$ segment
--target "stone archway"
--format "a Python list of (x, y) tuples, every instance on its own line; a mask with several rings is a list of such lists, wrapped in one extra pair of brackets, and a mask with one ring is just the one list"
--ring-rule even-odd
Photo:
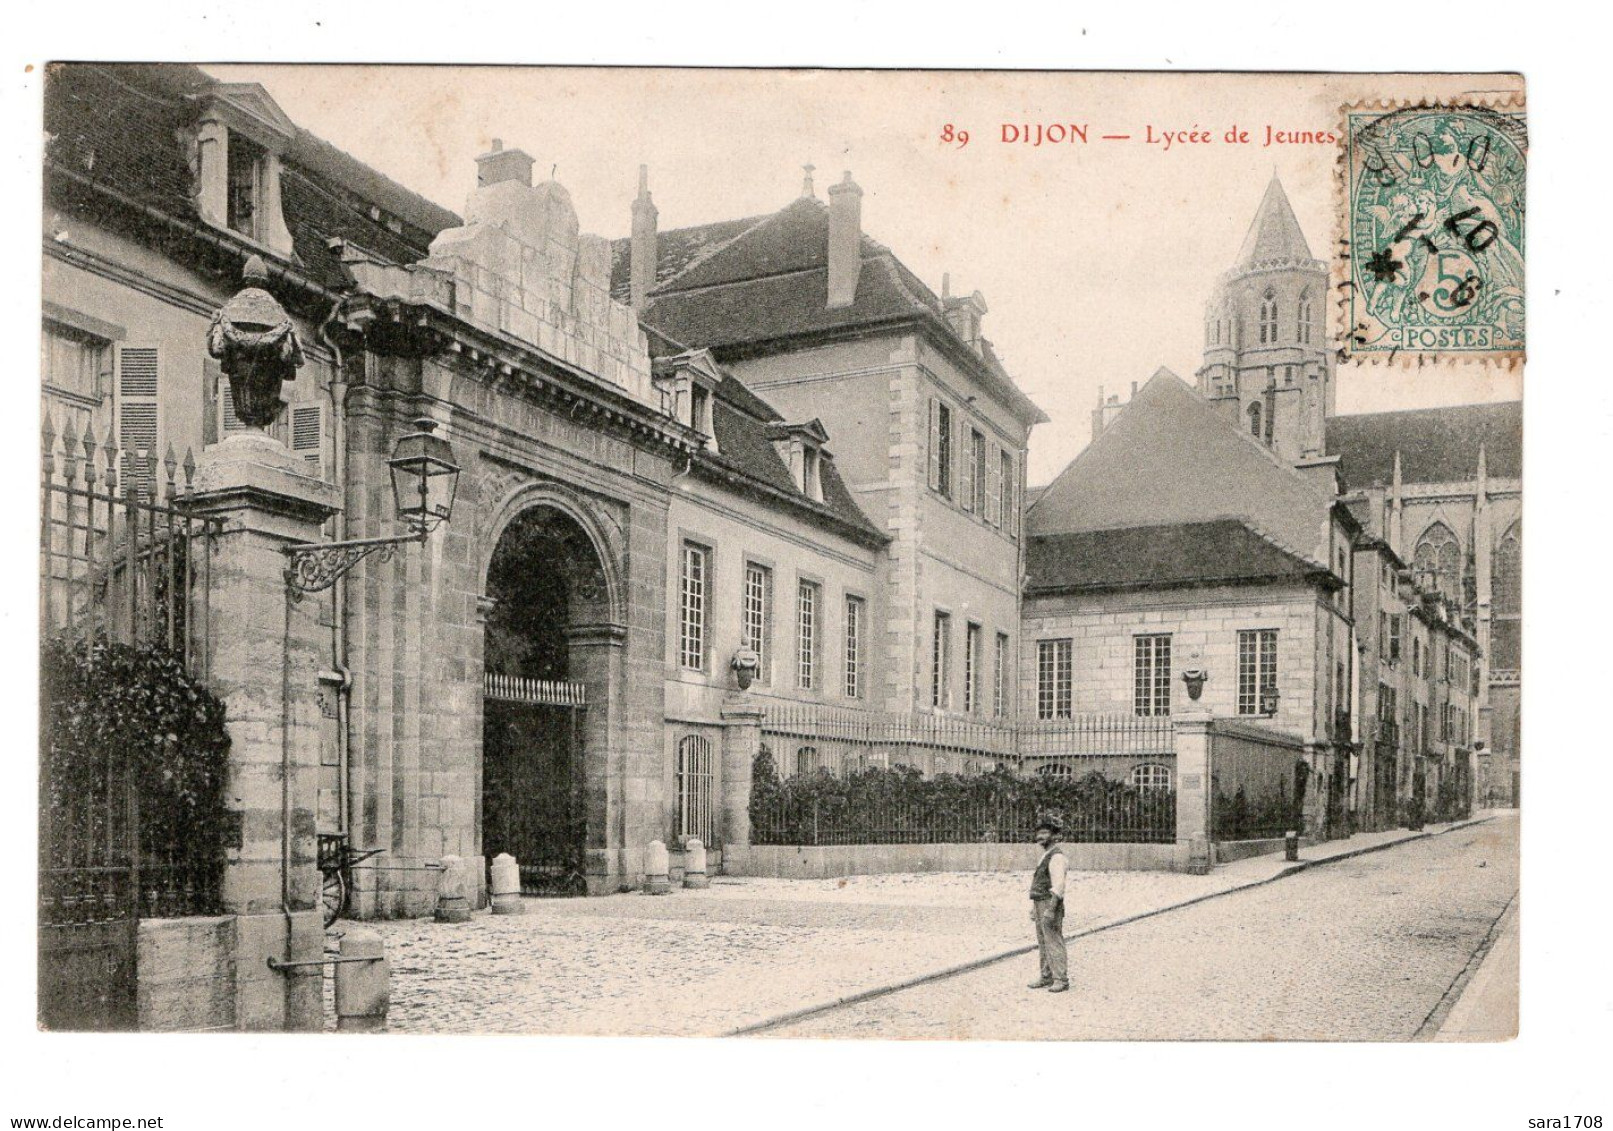
[(604, 532), (568, 498), (535, 488), (518, 492), (505, 508), (485, 562), (483, 723), (477, 835), (485, 856), (508, 852), (520, 862), (523, 889), (531, 894), (570, 895), (606, 888), (605, 851), (615, 839), (607, 825), (614, 708), (620, 681), (619, 587)]

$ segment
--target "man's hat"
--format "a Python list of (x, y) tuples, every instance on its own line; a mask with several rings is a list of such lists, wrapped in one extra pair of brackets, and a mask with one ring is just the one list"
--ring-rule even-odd
[(1048, 815), (1040, 818), (1033, 831), (1038, 831), (1045, 829), (1055, 834), (1061, 833), (1063, 830), (1062, 822), (1055, 816)]

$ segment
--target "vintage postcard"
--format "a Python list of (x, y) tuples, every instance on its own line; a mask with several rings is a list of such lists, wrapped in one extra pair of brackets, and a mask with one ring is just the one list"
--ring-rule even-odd
[(1522, 515), (1529, 111), (1520, 74), (1130, 73), (138, 64), (51, 63), (43, 81), (38, 1024), (45, 1029), (1044, 1040), (1507, 1041), (1518, 1032)]

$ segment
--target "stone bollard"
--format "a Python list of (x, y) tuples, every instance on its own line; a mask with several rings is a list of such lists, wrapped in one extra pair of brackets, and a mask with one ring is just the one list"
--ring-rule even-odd
[(344, 959), (371, 959), (375, 961), (341, 961), (334, 966), (335, 1002), (338, 1030), (346, 1032), (376, 1032), (385, 1028), (390, 996), (389, 965), (385, 958), (383, 941), (376, 932), (361, 928), (346, 930), (339, 944), (339, 958)]
[(492, 912), (497, 915), (520, 914), (524, 912), (524, 905), (521, 898), (518, 862), (509, 853), (502, 853), (494, 857), (490, 867), (490, 888)]
[(646, 893), (654, 895), (666, 894), (670, 892), (669, 872), (670, 863), (668, 850), (662, 841), (654, 840), (648, 845), (645, 856), (645, 872), (644, 889)]
[(463, 859), (456, 855), (444, 855), (440, 861), (438, 888), (438, 901), (435, 913), (436, 921), (446, 923), (462, 923), (470, 921), (471, 913), (468, 891), (468, 877)]
[(700, 839), (692, 838), (686, 842), (684, 853), (685, 868), (684, 887), (691, 889), (704, 889), (710, 886), (707, 871), (707, 856), (705, 847)]

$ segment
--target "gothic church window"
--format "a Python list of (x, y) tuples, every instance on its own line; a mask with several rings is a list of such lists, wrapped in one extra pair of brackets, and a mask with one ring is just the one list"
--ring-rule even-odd
[(1493, 670), (1515, 672), (1521, 668), (1521, 521), (1514, 524), (1503, 536), (1496, 548), (1493, 561), (1492, 604), (1494, 615), (1489, 645), (1490, 665)]
[(1413, 558), (1413, 567), (1420, 583), (1436, 590), (1451, 600), (1461, 601), (1463, 593), (1463, 578), (1462, 549), (1456, 536), (1444, 523), (1436, 522), (1423, 535), (1417, 544)]
[(1311, 293), (1308, 288), (1301, 294), (1298, 305), (1298, 318), (1297, 322), (1298, 340), (1303, 344), (1309, 344), (1312, 340), (1313, 314), (1313, 306)]
[(1250, 404), (1247, 410), (1250, 434), (1257, 438), (1262, 436), (1262, 412), (1260, 403), (1256, 402)]
[(1264, 294), (1260, 309), (1259, 340), (1261, 344), (1268, 344), (1277, 342), (1277, 327), (1278, 321), (1276, 296), (1272, 289), (1268, 288)]

